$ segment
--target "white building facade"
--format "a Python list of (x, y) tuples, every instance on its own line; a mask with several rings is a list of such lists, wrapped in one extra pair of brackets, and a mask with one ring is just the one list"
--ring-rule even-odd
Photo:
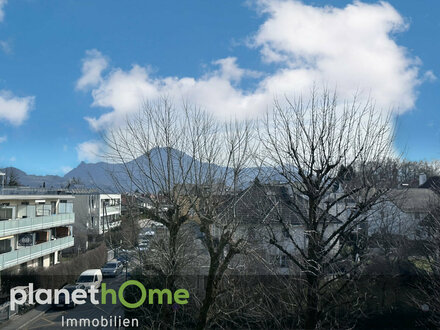
[(94, 192), (88, 192), (86, 193), (75, 193), (74, 211), (77, 217), (76, 228), (78, 231), (85, 232), (90, 235), (101, 235), (107, 232), (111, 229), (121, 226), (121, 194), (110, 194)]
[(73, 204), (74, 196), (70, 195), (0, 195), (0, 271), (17, 266), (24, 267), (48, 267), (59, 262), (61, 251), (74, 245), (73, 228), (75, 217), (73, 210)]

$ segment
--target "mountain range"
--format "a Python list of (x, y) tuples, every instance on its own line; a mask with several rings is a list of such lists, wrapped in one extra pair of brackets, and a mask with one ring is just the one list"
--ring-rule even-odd
[[(89, 163), (81, 162), (78, 166), (67, 173), (63, 176), (53, 175), (47, 175), (43, 176), (28, 174), (18, 168), (10, 167), (0, 169), (0, 171), (8, 173), (13, 173), (20, 185), (35, 188), (39, 188), (43, 187), (48, 188), (93, 188), (108, 192), (114, 192), (121, 191), (120, 187), (118, 188), (116, 182), (122, 183), (124, 191), (133, 191), (136, 189), (130, 183), (131, 181), (126, 172), (125, 166), (132, 169), (131, 171), (134, 178), (139, 178), (142, 176), (136, 163), (146, 166), (149, 159), (145, 156), (141, 156), (136, 159), (126, 164), (110, 163), (105, 162)], [(270, 178), (270, 181), (282, 181), (281, 177), (273, 168), (267, 167), (260, 168), (253, 167), (245, 169), (245, 174), (249, 182), (258, 176), (260, 178)], [(189, 156), (177, 150), (173, 150), (174, 162), (179, 162), (185, 166), (194, 162), (204, 171), (208, 165), (194, 160)], [(166, 157), (166, 150), (162, 147), (155, 150), (150, 151), (150, 159), (154, 166), (159, 166)], [(223, 173), (226, 169), (221, 166), (216, 166), (217, 173)], [(173, 166), (180, 166), (177, 163)]]

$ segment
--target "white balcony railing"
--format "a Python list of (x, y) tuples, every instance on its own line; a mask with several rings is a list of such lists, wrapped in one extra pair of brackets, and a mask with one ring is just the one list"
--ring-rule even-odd
[(67, 213), (65, 214), (58, 214), (46, 216), (29, 218), (16, 219), (10, 220), (0, 221), (0, 237), (12, 235), (39, 230), (47, 229), (48, 228), (66, 225), (73, 224), (75, 220), (75, 216), (74, 213)]
[(70, 236), (66, 236), (68, 237), (61, 238), (32, 246), (9, 252), (0, 254), (0, 270), (6, 269), (14, 266), (19, 265), (25, 262), (30, 261), (57, 251), (65, 249), (74, 245), (74, 237)]
[(102, 208), (101, 211), (101, 216), (115, 214), (120, 214), (121, 212), (121, 207), (120, 205), (116, 205), (114, 206), (105, 206), (105, 208)]

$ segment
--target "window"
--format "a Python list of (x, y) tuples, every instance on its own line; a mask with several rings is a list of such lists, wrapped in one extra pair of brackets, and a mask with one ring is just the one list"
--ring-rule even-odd
[(69, 202), (66, 200), (60, 200), (59, 207), (59, 213), (62, 214), (69, 213), (73, 213), (73, 203)]
[(6, 253), (11, 251), (12, 249), (11, 244), (11, 240), (9, 239), (2, 239), (4, 240), (0, 240), (0, 254), (2, 253)]
[(46, 216), (51, 214), (51, 205), (47, 205), (43, 202), (40, 202), (36, 204), (36, 216)]
[(12, 218), (12, 213), (13, 209), (12, 208), (0, 207), (0, 221), (5, 220), (13, 219)]
[(86, 283), (93, 282), (94, 280), (94, 276), (92, 275), (82, 275), (82, 277), (81, 275), (77, 281), (77, 283)]
[(279, 267), (282, 268), (288, 268), (288, 263), (287, 256), (285, 255), (280, 255), (279, 257), (278, 255)]
[(51, 201), (51, 214), (56, 214), (56, 201)]
[(275, 267), (284, 268), (288, 268), (288, 259), (286, 255), (277, 255), (273, 256), (273, 263)]

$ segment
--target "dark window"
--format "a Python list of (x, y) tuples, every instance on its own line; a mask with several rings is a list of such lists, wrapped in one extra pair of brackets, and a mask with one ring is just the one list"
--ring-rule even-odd
[(279, 257), (279, 264), (280, 268), (287, 268), (288, 266), (288, 262), (287, 257), (286, 255), (282, 255), (280, 256)]
[(12, 219), (12, 208), (6, 208), (0, 207), (0, 221), (3, 220), (7, 220)]
[(0, 254), (2, 253), (6, 253), (11, 251), (12, 250), (11, 245), (11, 240), (9, 239), (3, 239), (5, 240), (0, 240)]
[(56, 201), (51, 201), (51, 214), (56, 214)]
[(80, 283), (84, 283), (93, 282), (94, 278), (94, 276), (90, 275), (82, 275), (84, 276), (80, 276), (77, 282)]

